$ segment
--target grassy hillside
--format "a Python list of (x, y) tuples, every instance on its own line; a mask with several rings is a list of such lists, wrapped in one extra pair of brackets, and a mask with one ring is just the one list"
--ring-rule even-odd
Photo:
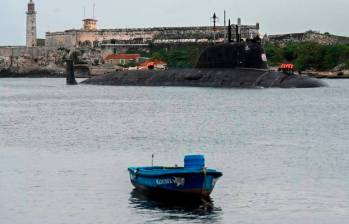
[(270, 44), (266, 44), (264, 47), (268, 56), (269, 64), (274, 66), (284, 62), (290, 62), (295, 63), (296, 69), (300, 70), (313, 69), (321, 71), (330, 70), (334, 68), (339, 65), (341, 65), (345, 68), (349, 68), (349, 45), (340, 44), (332, 45), (322, 45), (317, 43), (307, 42), (302, 43), (288, 43), (284, 45)]

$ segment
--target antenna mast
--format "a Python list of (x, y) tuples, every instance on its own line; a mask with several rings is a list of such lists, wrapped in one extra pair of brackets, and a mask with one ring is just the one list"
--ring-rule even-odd
[(226, 12), (224, 9), (224, 30), (225, 28), (224, 37), (224, 42), (228, 42), (227, 39), (227, 34), (226, 19)]
[(96, 5), (94, 1), (93, 6), (93, 19), (95, 19), (95, 5)]
[(213, 27), (214, 41), (214, 45), (216, 42), (216, 24), (219, 20), (220, 19), (216, 16), (216, 12), (215, 14), (214, 12), (213, 17), (211, 17), (211, 21), (213, 22)]

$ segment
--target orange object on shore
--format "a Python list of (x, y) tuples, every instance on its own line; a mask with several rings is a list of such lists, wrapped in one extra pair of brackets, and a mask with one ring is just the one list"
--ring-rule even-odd
[(280, 68), (283, 69), (290, 70), (294, 69), (294, 65), (289, 63), (283, 63), (285, 64), (281, 64)]
[(166, 69), (167, 67), (167, 63), (160, 60), (154, 59), (150, 59), (148, 60), (147, 60), (139, 65), (139, 70), (144, 70), (158, 68)]
[(155, 62), (149, 62), (147, 65), (147, 67), (151, 66), (155, 66)]

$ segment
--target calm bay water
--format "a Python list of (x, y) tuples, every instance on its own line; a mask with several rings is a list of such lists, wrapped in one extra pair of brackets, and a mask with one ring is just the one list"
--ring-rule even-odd
[[(349, 80), (327, 80), (331, 87), (312, 89), (239, 89), (138, 87), (66, 86), (64, 79), (0, 79), (0, 224), (60, 224), (91, 223), (95, 224), (132, 223), (349, 223)], [(127, 166), (151, 165), (151, 153), (155, 153), (155, 165), (182, 165), (183, 155), (191, 153), (205, 153), (206, 164), (223, 172), (224, 176), (219, 180), (213, 193), (211, 208), (200, 205), (189, 206), (173, 205), (148, 199), (132, 191), (127, 171)]]

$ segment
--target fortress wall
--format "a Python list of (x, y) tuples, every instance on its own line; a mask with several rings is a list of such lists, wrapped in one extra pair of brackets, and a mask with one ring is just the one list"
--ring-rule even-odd
[(317, 32), (311, 31), (307, 31), (309, 32), (301, 33), (295, 33), (276, 35), (271, 35), (266, 37), (266, 41), (269, 42), (280, 44), (284, 44), (288, 42), (313, 42), (321, 44), (325, 44), (329, 45), (334, 44), (348, 44), (349, 42), (349, 38), (347, 37), (338, 36), (329, 34), (324, 34)]
[(29, 47), (21, 46), (18, 46), (14, 47), (0, 47), (0, 56), (7, 57), (25, 57), (36, 58), (40, 57), (45, 56), (50, 52), (52, 52), (56, 49), (49, 47)]
[(46, 33), (46, 35), (45, 46), (50, 47), (54, 47), (58, 48), (60, 47), (69, 48), (73, 48), (77, 46), (77, 33), (74, 31), (67, 31), (65, 32), (60, 32), (50, 33)]
[[(190, 39), (196, 40), (199, 39), (203, 39), (208, 40), (213, 39), (213, 35), (214, 33), (212, 28), (210, 29), (202, 28), (204, 29), (180, 29), (166, 30), (158, 31), (155, 36), (156, 41), (157, 40), (162, 40), (167, 39), (171, 40)], [(224, 30), (220, 29), (216, 29), (216, 37), (224, 37)]]
[(7, 57), (13, 56), (12, 55), (12, 47), (0, 47), (0, 56)]
[[(169, 27), (147, 28), (119, 29), (104, 29), (96, 31), (71, 30), (63, 32), (49, 33), (46, 34), (46, 46), (55, 47), (61, 47), (70, 48), (75, 47), (85, 42), (89, 42), (93, 47), (93, 43), (114, 40), (117, 42), (152, 43), (171, 43), (194, 42), (208, 42), (213, 40), (214, 32), (212, 26), (205, 26), (201, 27)], [(259, 26), (257, 25), (242, 25), (241, 28), (242, 38), (248, 38), (259, 34)], [(216, 39), (219, 41), (223, 41), (225, 30), (224, 26), (216, 26)], [(235, 35), (235, 29), (232, 29), (233, 35)]]
[(152, 40), (154, 37), (154, 32), (147, 31), (143, 32), (139, 31), (135, 32), (124, 30), (117, 31), (113, 30), (108, 31), (100, 30), (102, 31), (92, 32), (88, 32), (82, 31), (78, 32), (78, 37), (77, 35), (78, 42), (90, 41), (91, 42), (96, 41), (100, 42), (113, 39), (119, 41), (129, 41), (137, 39), (146, 40)]
[(304, 40), (308, 41), (315, 42), (315, 41), (321, 44), (333, 44), (337, 43), (337, 39), (333, 36), (329, 35), (325, 35), (320, 33), (310, 32), (306, 32), (304, 36), (303, 42)]

